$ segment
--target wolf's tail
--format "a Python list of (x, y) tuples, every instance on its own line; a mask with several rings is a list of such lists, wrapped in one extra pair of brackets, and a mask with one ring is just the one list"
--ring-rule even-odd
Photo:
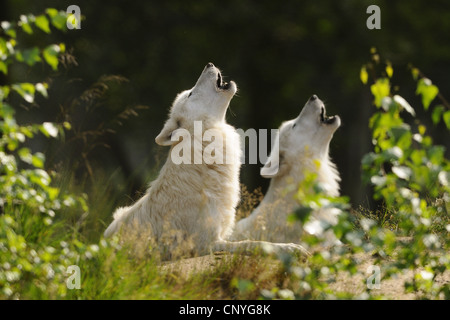
[(106, 230), (105, 229), (104, 236), (105, 238), (109, 237), (113, 235), (119, 231), (121, 226), (128, 216), (130, 212), (128, 207), (121, 207), (116, 210), (114, 214), (114, 221), (110, 224)]

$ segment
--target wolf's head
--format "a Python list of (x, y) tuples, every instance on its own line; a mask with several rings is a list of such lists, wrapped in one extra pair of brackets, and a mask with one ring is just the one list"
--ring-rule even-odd
[(286, 173), (294, 166), (299, 166), (298, 162), (305, 160), (328, 160), (328, 156), (329, 144), (334, 133), (340, 125), (341, 122), (339, 116), (327, 117), (324, 103), (314, 94), (307, 102), (297, 118), (282, 123), (279, 129), (278, 143), (274, 147), (265, 165), (261, 170), (261, 176), (269, 178), (282, 175)]
[(204, 123), (224, 122), (226, 111), (232, 98), (238, 89), (234, 81), (224, 82), (220, 70), (211, 63), (208, 63), (194, 86), (191, 90), (186, 90), (178, 94), (172, 106), (169, 117), (160, 133), (155, 140), (157, 144), (167, 146), (177, 143), (170, 139), (176, 130), (182, 128), (189, 131), (195, 121), (201, 121)]

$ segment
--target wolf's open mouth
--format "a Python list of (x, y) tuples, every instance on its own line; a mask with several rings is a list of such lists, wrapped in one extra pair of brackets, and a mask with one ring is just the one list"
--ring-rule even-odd
[(217, 75), (217, 80), (216, 85), (218, 89), (223, 90), (228, 90), (230, 87), (230, 83), (226, 82), (223, 82), (222, 76), (220, 72), (220, 70)]
[(321, 123), (330, 124), (334, 123), (336, 119), (335, 115), (330, 117), (326, 116), (325, 109), (323, 106), (321, 109), (320, 119)]

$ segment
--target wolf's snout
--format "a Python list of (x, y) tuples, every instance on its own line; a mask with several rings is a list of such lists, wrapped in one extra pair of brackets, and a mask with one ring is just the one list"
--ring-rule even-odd
[(206, 68), (209, 68), (214, 67), (214, 64), (210, 62), (206, 65)]
[(315, 94), (311, 96), (309, 100), (309, 101), (313, 101), (318, 99), (317, 94), (316, 96)]

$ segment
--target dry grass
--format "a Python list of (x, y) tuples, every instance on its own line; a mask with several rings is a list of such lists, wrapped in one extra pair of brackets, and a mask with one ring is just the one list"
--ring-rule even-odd
[(175, 291), (181, 287), (195, 289), (195, 291), (190, 293), (202, 299), (257, 299), (261, 297), (260, 291), (264, 289), (269, 290), (277, 286), (286, 281), (287, 277), (283, 270), (282, 264), (279, 260), (269, 256), (265, 256), (257, 254), (251, 255), (235, 255), (220, 253), (217, 253), (206, 256), (185, 259), (163, 264), (160, 268), (162, 274), (168, 279), (170, 279), (169, 284), (174, 286)]
[(264, 198), (264, 194), (262, 192), (260, 186), (252, 192), (248, 189), (245, 185), (241, 184), (241, 200), (238, 207), (236, 211), (236, 222), (244, 218), (251, 214), (251, 213), (258, 205), (262, 200)]

